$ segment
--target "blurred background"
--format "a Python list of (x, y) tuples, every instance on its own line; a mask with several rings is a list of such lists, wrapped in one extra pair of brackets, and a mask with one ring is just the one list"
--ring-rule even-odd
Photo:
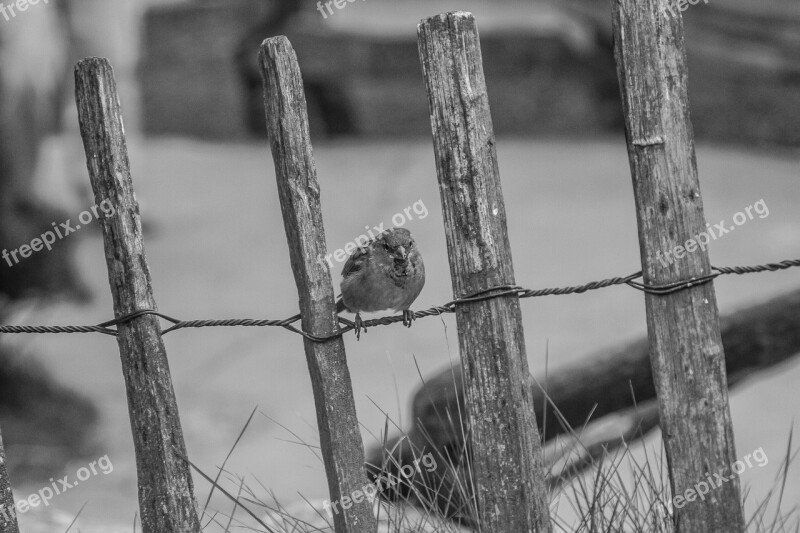
[[(425, 257), (428, 281), (414, 308), (424, 309), (452, 299), (425, 90), (417, 53), (416, 26), (421, 18), (451, 10), (471, 11), (478, 21), (518, 284), (533, 288), (576, 284), (639, 271), (638, 241), (611, 36), (610, 3), (593, 0), (403, 0), (359, 0), (329, 9), (310, 0), (49, 0), (0, 19), (0, 248), (13, 250), (93, 205), (73, 100), (72, 66), (81, 57), (104, 56), (112, 62), (120, 91), (134, 181), (144, 224), (146, 249), (159, 310), (177, 318), (284, 318), (298, 310), (266, 133), (256, 53), (263, 38), (284, 33), (292, 41), (303, 74), (330, 252), (420, 201), (428, 214), (407, 221)], [(708, 0), (683, 11), (688, 54), (691, 110), (707, 221), (719, 222), (762, 199), (770, 211), (711, 245), (714, 265), (758, 264), (797, 257), (800, 245), (800, 5), (794, 0)], [(114, 467), (20, 517), (23, 532), (63, 530), (86, 502), (78, 522), (81, 531), (131, 532), (136, 511), (136, 472), (122, 376), (115, 339), (100, 335), (0, 336), (0, 420), (15, 497), (19, 499), (107, 454)], [(165, 338), (189, 455), (207, 473), (219, 466), (255, 406), (259, 410), (227, 466), (270, 499), (269, 489), (284, 504), (328, 498), (323, 466), (309, 447), (318, 445), (313, 397), (300, 338), (279, 329), (210, 328), (175, 332)], [(111, 319), (112, 309), (99, 225), (91, 225), (16, 264), (0, 263), (0, 324), (95, 324)], [(387, 414), (396, 425), (408, 427), (410, 399), (421, 380), (459, 360), (454, 317), (419, 320), (409, 332), (396, 325), (345, 338), (358, 411), (367, 449), (376, 445)], [(523, 301), (529, 366), (537, 376), (605, 349), (646, 334), (643, 296), (624, 287), (581, 295)], [(794, 360), (756, 376), (732, 392), (731, 403), (739, 456), (761, 447), (773, 462), (743, 473), (750, 509), (771, 489), (799, 407), (800, 365)], [(800, 287), (798, 271), (716, 280), (722, 315)], [(785, 501), (800, 502), (800, 485), (787, 486)], [(204, 502), (209, 486), (196, 477), (197, 498)], [(659, 450), (657, 433), (643, 445)], [(216, 497), (213, 503), (225, 514), (230, 506)], [(331, 270), (338, 287), (342, 263)]]

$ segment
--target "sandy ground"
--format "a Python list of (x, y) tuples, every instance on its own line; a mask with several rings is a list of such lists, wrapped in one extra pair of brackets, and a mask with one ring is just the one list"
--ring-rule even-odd
[[(149, 230), (145, 243), (159, 310), (178, 318), (285, 317), (297, 312), (297, 300), (277, 198), (272, 161), (266, 144), (222, 145), (163, 139), (148, 141), (131, 150), (131, 162), (143, 219)], [(326, 498), (323, 466), (298, 439), (317, 444), (314, 406), (301, 340), (282, 329), (222, 328), (178, 331), (165, 338), (190, 458), (207, 471), (220, 464), (254, 406), (261, 410), (229, 463), (229, 470), (245, 477), (263, 499), (268, 496), (256, 479), (283, 501)], [(624, 141), (620, 137), (601, 142), (499, 138), (498, 147), (518, 284), (530, 287), (569, 285), (637, 271), (639, 259), (633, 200)], [(429, 280), (415, 307), (419, 309), (448, 301), (452, 296), (431, 142), (424, 140), (409, 142), (340, 142), (315, 147), (329, 250), (336, 250), (359, 235), (366, 225), (390, 224), (392, 216), (421, 200), (429, 212), (407, 223), (424, 254)], [(114, 472), (96, 475), (53, 500), (45, 515), (64, 527), (86, 501), (79, 524), (82, 531), (131, 532), (136, 506), (136, 475), (123, 383), (115, 340), (101, 335), (15, 337), (8, 342), (25, 344), (59, 379), (94, 399), (102, 414), (101, 455), (108, 454)], [(717, 265), (754, 264), (798, 257), (800, 238), (800, 155), (775, 154), (701, 145), (697, 154), (708, 221), (729, 220), (737, 212), (763, 198), (770, 216), (754, 219), (712, 244), (712, 261)], [(352, 335), (345, 338), (358, 411), (368, 447), (384, 425), (384, 409), (396, 422), (407, 424), (409, 398), (419, 381), (416, 365), (427, 375), (459, 358), (454, 318), (419, 320), (409, 332), (399, 325), (371, 330), (358, 343)], [(541, 376), (548, 345), (551, 369), (578, 360), (594, 350), (645, 334), (644, 300), (640, 292), (618, 287), (581, 295), (527, 300), (522, 304), (530, 366)], [(763, 447), (770, 463), (744, 472), (744, 482), (752, 487), (749, 508), (770, 488), (800, 404), (797, 393), (800, 365), (795, 361), (749, 381), (731, 395), (738, 455)], [(100, 234), (86, 228), (79, 237), (79, 267), (96, 295), (93, 304), (83, 307), (65, 305), (16, 317), (24, 323), (91, 324), (111, 319), (111, 303)], [(715, 283), (723, 314), (800, 286), (800, 271), (722, 278)], [(792, 505), (800, 501), (800, 484), (790, 482), (784, 500)], [(41, 485), (15, 486), (17, 499), (40, 489)], [(51, 475), (74, 477), (84, 460)], [(197, 494), (204, 501), (209, 485), (197, 478)], [(33, 510), (22, 517), (22, 526), (43, 515)], [(334, 268), (334, 281), (338, 286), (341, 263)]]

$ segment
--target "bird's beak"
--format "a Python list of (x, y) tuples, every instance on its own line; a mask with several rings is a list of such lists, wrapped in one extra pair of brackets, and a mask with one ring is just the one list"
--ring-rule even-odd
[(406, 260), (408, 256), (407, 252), (405, 248), (405, 247), (400, 246), (397, 250), (397, 251), (399, 255), (402, 259), (404, 261)]

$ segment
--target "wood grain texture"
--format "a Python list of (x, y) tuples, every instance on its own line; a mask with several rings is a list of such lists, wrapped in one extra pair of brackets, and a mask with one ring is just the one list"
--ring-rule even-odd
[(15, 503), (6, 464), (6, 457), (2, 439), (2, 435), (0, 435), (0, 533), (19, 533), (18, 523), (17, 523)]
[[(709, 257), (704, 249), (698, 249), (668, 263), (662, 254), (707, 230), (697, 171), (687, 89), (688, 81), (682, 19), (665, 13), (669, 0), (620, 0), (613, 3), (614, 50), (621, 90), (638, 223), (643, 277), (645, 284), (666, 284), (710, 273)], [(667, 295), (645, 295), (653, 378), (659, 401), (660, 418), (673, 495), (680, 495), (704, 479), (706, 473), (729, 470), (736, 457), (726, 382), (725, 357), (720, 335), (717, 306), (713, 282)], [(712, 497), (691, 501), (675, 510), (676, 531), (696, 533), (744, 531), (738, 475), (714, 491)]]
[[(317, 336), (331, 335), (338, 327), (330, 270), (316, 260), (327, 252), (320, 200), (320, 193), (309, 135), (306, 103), (301, 76), (295, 53), (287, 38), (281, 36), (265, 40), (261, 47), (260, 62), (264, 85), (264, 97), (267, 125), (292, 268), (298, 290), (303, 330)], [(354, 532), (375, 533), (377, 526), (371, 503), (365, 499), (351, 505), (343, 497), (349, 499), (367, 483), (363, 447), (342, 337), (319, 344), (304, 338), (304, 346), (315, 399), (321, 448), (328, 480), (331, 502), (337, 505), (339, 512), (333, 515), (336, 533)]]
[[(136, 455), (139, 500), (142, 528), (145, 533), (184, 532), (200, 532), (193, 490), (193, 483), (188, 466), (175, 452), (187, 456), (165, 349), (158, 320), (154, 315), (145, 315), (118, 325), (118, 343), (121, 357)], [(76, 101), (89, 174), (96, 202), (108, 201), (113, 207), (113, 215), (99, 218), (102, 229), (115, 317), (121, 317), (142, 309), (156, 309), (143, 243), (139, 209), (134, 192), (118, 96), (111, 66), (106, 59), (92, 58), (80, 61), (75, 68)]]
[[(418, 27), (418, 46), (428, 94), (438, 179), (440, 188), (454, 296), (458, 298), (495, 286), (515, 283), (493, 129), (484, 77), (478, 32), (474, 18), (469, 13), (455, 12), (424, 19)], [(532, 386), (528, 368), (519, 302), (515, 296), (459, 305), (456, 313), (472, 446), (479, 519), (484, 531), (516, 533), (551, 530), (542, 456), (532, 401)]]

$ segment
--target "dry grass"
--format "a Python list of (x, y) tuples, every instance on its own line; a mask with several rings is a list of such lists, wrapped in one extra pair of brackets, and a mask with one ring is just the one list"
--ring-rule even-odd
[[(551, 503), (554, 531), (576, 533), (609, 533), (628, 532), (673, 533), (671, 497), (663, 448), (653, 451), (644, 446), (644, 459), (638, 459), (632, 448), (625, 445), (601, 457), (567, 483), (552, 488)], [(396, 490), (385, 490), (373, 504), (381, 533), (461, 533), (480, 530), (477, 509), (469, 483), (471, 470), (467, 453), (453, 454), (452, 450), (415, 449), (403, 436), (390, 445), (386, 437), (392, 420), (388, 419), (378, 441), (385, 451), (383, 465), (367, 465), (373, 479), (380, 473), (397, 472), (402, 465), (396, 459), (398, 445), (409, 446), (415, 458), (422, 457), (425, 453), (434, 454), (440, 466), (433, 475), (415, 475), (404, 480)], [(203, 531), (226, 532), (243, 527), (256, 531), (290, 533), (333, 532), (333, 521), (320, 502), (301, 497), (295, 502), (283, 505), (260, 480), (250, 484), (241, 476), (225, 470), (225, 465), (254, 417), (255, 409), (214, 478), (200, 473), (212, 486), (211, 492), (219, 491), (229, 502), (227, 511), (209, 509), (210, 492), (203, 510)], [(785, 454), (772, 488), (748, 520), (747, 530), (756, 533), (800, 533), (800, 510), (797, 504), (785, 511), (782, 495), (789, 478), (789, 471), (800, 450), (794, 450), (790, 433)], [(287, 429), (298, 442), (316, 452), (316, 446), (308, 444)], [(572, 439), (567, 446), (574, 447), (576, 442)]]

